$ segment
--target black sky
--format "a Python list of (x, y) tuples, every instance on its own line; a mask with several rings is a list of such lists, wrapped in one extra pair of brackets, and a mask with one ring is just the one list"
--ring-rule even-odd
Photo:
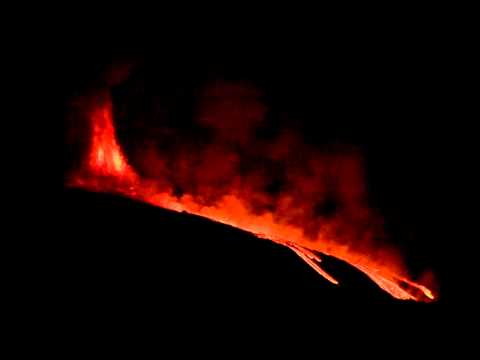
[[(456, 102), (451, 92), (452, 74), (449, 70), (450, 50), (440, 39), (410, 34), (406, 37), (386, 35), (374, 39), (358, 37), (326, 42), (308, 38), (272, 45), (265, 41), (239, 43), (222, 40), (213, 42), (206, 39), (184, 43), (147, 42), (146, 46), (97, 46), (103, 42), (98, 40), (94, 46), (85, 41), (62, 55), (62, 70), (65, 86), (64, 96), (66, 112), (71, 97), (105, 85), (105, 73), (112, 65), (133, 64), (133, 71), (143, 75), (168, 104), (178, 101), (187, 103), (199, 84), (218, 78), (251, 82), (263, 90), (269, 103), (279, 112), (278, 116), (302, 133), (307, 142), (321, 146), (338, 142), (356, 145), (364, 152), (367, 163), (368, 185), (372, 206), (379, 209), (387, 222), (387, 228), (394, 242), (406, 253), (410, 268), (418, 271), (430, 267), (438, 276), (442, 302), (449, 302), (452, 296), (452, 280), (448, 275), (445, 257), (448, 239), (437, 223), (445, 217), (442, 201), (445, 191), (446, 169), (450, 160), (447, 155), (449, 139), (445, 139), (445, 127), (451, 127)], [(168, 244), (173, 244), (178, 234), (162, 214), (121, 203), (133, 222), (128, 224), (132, 242), (122, 240), (120, 255), (127, 256), (131, 245), (135, 254), (142, 251), (142, 246), (150, 247), (157, 237), (167, 237)], [(105, 224), (89, 224), (79, 210), (103, 214), (117, 208), (116, 200), (92, 198), (88, 195), (66, 193), (66, 215), (73, 228), (86, 226), (93, 235), (100, 228), (99, 245), (92, 241), (80, 251), (88, 257), (100, 247), (103, 252), (115, 246), (115, 234), (104, 234), (107, 230)], [(391, 302), (366, 286), (359, 285), (359, 301), (365, 304)], [(330, 288), (320, 295), (332, 302), (349, 303), (351, 295), (355, 293), (354, 286), (349, 290), (342, 290), (329, 299)], [(305, 285), (299, 293), (318, 295), (319, 290), (311, 290), (309, 269), (305, 267), (306, 274), (299, 281)], [(168, 230), (155, 232), (156, 213)], [(269, 256), (282, 258), (279, 262), (294, 263), (287, 255), (286, 261), (274, 250), (268, 249)], [(242, 262), (243, 254), (236, 255), (229, 244), (231, 261)], [(144, 292), (153, 277), (149, 273), (141, 282)], [(201, 236), (218, 241), (223, 235), (206, 233)], [(67, 147), (64, 168), (68, 170), (71, 159)], [(242, 283), (241, 275), (236, 279), (246, 291), (257, 292)], [(210, 286), (216, 286), (229, 280), (218, 277)], [(207, 254), (202, 255), (207, 263), (218, 259)], [(145, 224), (144, 215), (152, 216), (152, 224)], [(118, 260), (112, 260), (111, 266), (122, 266)], [(330, 286), (319, 279), (319, 288)], [(143, 228), (138, 234), (131, 229), (136, 226)], [(116, 222), (109, 213), (107, 222)], [(105, 212), (99, 211), (98, 206), (106, 206)], [(255, 278), (253, 269), (247, 277)], [(194, 273), (201, 264), (195, 262)], [(100, 280), (95, 280), (97, 286), (102, 286)], [(109, 270), (101, 269), (106, 277)], [(296, 267), (295, 271), (303, 267), (301, 263)], [(128, 283), (138, 289), (139, 284)], [(175, 248), (170, 253), (182, 252)], [(76, 245), (68, 251), (77, 251)], [(155, 244), (154, 250), (162, 250)], [(299, 285), (291, 283), (292, 289)], [(188, 106), (183, 115), (188, 115)]]

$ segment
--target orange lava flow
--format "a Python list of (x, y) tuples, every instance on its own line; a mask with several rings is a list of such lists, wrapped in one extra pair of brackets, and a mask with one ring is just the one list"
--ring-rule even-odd
[(88, 151), (88, 157), (82, 168), (71, 177), (68, 185), (96, 191), (117, 193), (144, 202), (179, 212), (188, 212), (250, 232), (260, 238), (267, 239), (288, 247), (318, 273), (336, 286), (339, 282), (320, 267), (322, 253), (347, 262), (364, 273), (382, 289), (396, 299), (431, 302), (435, 297), (430, 289), (409, 279), (399, 261), (385, 252), (385, 256), (373, 255), (364, 249), (359, 250), (321, 234), (314, 240), (305, 237), (304, 233), (300, 227), (281, 222), (269, 212), (260, 215), (252, 213), (240, 197), (233, 191), (211, 206), (202, 206), (190, 195), (175, 196), (171, 190), (159, 189), (159, 185), (150, 180), (142, 179), (129, 164), (116, 139), (111, 102), (107, 101), (90, 113), (92, 134)]

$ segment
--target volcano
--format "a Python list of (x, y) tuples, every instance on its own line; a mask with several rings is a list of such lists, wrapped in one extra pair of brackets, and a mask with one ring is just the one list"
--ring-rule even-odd
[[(76, 303), (91, 307), (96, 311), (107, 303), (111, 310), (125, 307), (151, 310), (155, 308), (197, 311), (208, 309), (218, 312), (221, 308), (236, 307), (259, 313), (264, 309), (281, 309), (285, 313), (293, 315), (301, 308), (305, 311), (314, 311), (318, 304), (329, 306), (351, 306), (355, 304), (386, 305), (398, 302), (371, 282), (366, 275), (347, 264), (332, 257), (324, 257), (323, 268), (336, 274), (337, 278), (349, 286), (333, 287), (286, 247), (267, 241), (260, 241), (250, 233), (193, 215), (166, 210), (117, 196), (87, 192), (82, 190), (64, 190), (65, 209), (64, 223), (71, 232), (68, 243), (63, 244), (65, 269), (70, 269), (72, 275), (67, 281), (74, 290), (73, 297)], [(199, 233), (205, 238), (201, 242), (195, 240)]]
[[(250, 96), (253, 90), (233, 83), (214, 88), (214, 111), (208, 110), (207, 122), (213, 121), (218, 142), (193, 151), (187, 143), (180, 147), (180, 154), (170, 150), (165, 154), (156, 153), (153, 158), (146, 153), (141, 157), (147, 157), (149, 168), (155, 169), (156, 178), (140, 176), (130, 164), (118, 141), (114, 123), (112, 101), (108, 93), (92, 99), (93, 105), (87, 106), (86, 116), (88, 140), (82, 163), (70, 176), (66, 185), (101, 192), (109, 192), (179, 212), (184, 211), (247, 231), (257, 236), (288, 247), (320, 275), (335, 285), (340, 283), (320, 265), (323, 255), (330, 255), (347, 262), (363, 272), (381, 288), (395, 298), (403, 300), (430, 301), (436, 299), (429, 288), (410, 279), (397, 251), (378, 240), (383, 237), (379, 218), (367, 205), (360, 160), (354, 153), (324, 154), (313, 151), (297, 143), (280, 139), (280, 156), (275, 142), (263, 163), (283, 167), (281, 181), (287, 184), (283, 190), (272, 194), (268, 189), (272, 183), (271, 176), (260, 164), (264, 151), (254, 156), (242, 155), (245, 144), (248, 150), (256, 141), (251, 129), (252, 124), (246, 125), (244, 121), (257, 123), (263, 112), (263, 106)], [(335, 196), (334, 204), (341, 204), (340, 210), (329, 215), (325, 214), (326, 199)], [(299, 170), (288, 163), (297, 156), (307, 156), (306, 166)], [(246, 172), (242, 172), (242, 156), (257, 165)], [(233, 89), (233, 100), (227, 95)], [(232, 148), (231, 141), (240, 142)], [(293, 153), (289, 147), (298, 148)], [(325, 208), (319, 214), (318, 207)]]
[[(113, 268), (114, 294), (121, 288), (116, 275), (133, 279), (126, 286), (143, 293), (151, 285), (166, 286), (168, 294), (181, 293), (182, 286), (198, 290), (182, 296), (200, 296), (202, 287), (218, 295), (211, 298), (242, 294), (276, 303), (283, 298), (306, 298), (321, 302), (349, 303), (358, 291), (359, 302), (385, 303), (400, 302), (430, 302), (440, 298), (433, 277), (424, 276), (430, 269), (430, 245), (398, 228), (411, 224), (395, 223), (395, 216), (407, 218), (412, 214), (417, 224), (426, 217), (415, 204), (424, 194), (423, 188), (408, 183), (422, 166), (421, 157), (411, 170), (400, 159), (418, 158), (413, 148), (403, 144), (403, 136), (409, 133), (407, 128), (395, 136), (396, 142), (389, 145), (390, 123), (368, 119), (367, 95), (344, 104), (338, 86), (317, 93), (314, 85), (306, 87), (308, 76), (291, 73), (280, 81), (259, 65), (248, 75), (252, 67), (236, 60), (235, 67), (246, 70), (241, 76), (206, 72), (198, 66), (183, 78), (164, 75), (170, 64), (159, 66), (156, 58), (128, 79), (104, 80), (90, 84), (88, 91), (76, 91), (69, 104), (66, 185), (66, 213), (72, 214), (66, 221), (86, 239), (84, 244), (79, 240), (70, 254), (90, 283), (102, 290), (94, 276)], [(382, 110), (398, 106), (385, 95), (386, 100), (372, 104), (383, 120)], [(339, 99), (319, 117), (319, 111), (330, 99)], [(159, 272), (145, 267), (170, 264)], [(90, 260), (91, 270), (80, 264), (82, 257)], [(304, 86), (305, 92), (296, 95), (294, 89)], [(340, 107), (346, 110), (336, 118), (335, 111)], [(168, 273), (178, 282), (161, 276)], [(317, 102), (317, 94), (328, 95)], [(108, 250), (116, 254), (115, 258), (108, 257)], [(375, 132), (385, 135), (380, 141)], [(217, 235), (226, 231), (229, 236)]]

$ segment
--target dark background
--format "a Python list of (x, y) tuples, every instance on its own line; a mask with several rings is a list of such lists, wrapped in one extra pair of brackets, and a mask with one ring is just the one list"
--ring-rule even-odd
[[(336, 309), (385, 304), (418, 309), (436, 309), (455, 300), (454, 281), (448, 272), (447, 257), (450, 236), (443, 226), (451, 211), (447, 204), (451, 157), (449, 149), (454, 142), (454, 116), (458, 100), (452, 91), (456, 76), (451, 64), (455, 59), (446, 37), (414, 33), (386, 34), (378, 32), (375, 37), (352, 34), (340, 40), (265, 38), (255, 40), (197, 38), (189, 42), (164, 43), (160, 40), (138, 44), (134, 41), (113, 46), (114, 33), (90, 43), (90, 38), (77, 40), (73, 49), (69, 46), (60, 59), (63, 82), (65, 114), (71, 97), (105, 85), (105, 74), (112, 64), (132, 64), (149, 74), (151, 83), (157, 83), (165, 94), (165, 103), (186, 101), (199, 83), (216, 78), (250, 81), (266, 91), (271, 104), (278, 104), (290, 122), (305, 135), (306, 141), (314, 144), (349, 143), (358, 146), (365, 154), (371, 203), (386, 219), (388, 234), (406, 255), (408, 267), (417, 272), (430, 268), (436, 275), (440, 293), (439, 301), (429, 305), (394, 300), (354, 269), (334, 259), (328, 259), (324, 264), (342, 283), (336, 287), (323, 280), (289, 250), (254, 238), (243, 232), (185, 214), (178, 214), (104, 194), (96, 194), (64, 189), (61, 222), (66, 225), (65, 243), (61, 253), (72, 276), (69, 280), (74, 289), (75, 309), (89, 313), (114, 313), (121, 311), (133, 316), (140, 314), (160, 316), (171, 310), (176, 313), (230, 315), (244, 311), (297, 316), (299, 311), (315, 317), (322, 307)], [(66, 143), (63, 161), (64, 173), (69, 170), (74, 157)]]

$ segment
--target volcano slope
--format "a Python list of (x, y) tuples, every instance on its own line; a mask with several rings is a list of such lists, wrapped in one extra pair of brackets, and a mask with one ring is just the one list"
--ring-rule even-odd
[(137, 202), (117, 196), (69, 189), (63, 192), (63, 235), (59, 247), (59, 256), (64, 266), (65, 279), (72, 291), (70, 299), (80, 307), (87, 307), (96, 312), (105, 307), (125, 311), (186, 311), (190, 312), (235, 310), (240, 309), (258, 312), (274, 309), (293, 314), (299, 311), (315, 312), (319, 306), (342, 307), (357, 305), (375, 305), (409, 303), (395, 300), (381, 290), (363, 274), (344, 262), (326, 256), (323, 265), (326, 270), (336, 274), (341, 285), (337, 286), (325, 280), (287, 248), (226, 225), (184, 213), (178, 213)]

